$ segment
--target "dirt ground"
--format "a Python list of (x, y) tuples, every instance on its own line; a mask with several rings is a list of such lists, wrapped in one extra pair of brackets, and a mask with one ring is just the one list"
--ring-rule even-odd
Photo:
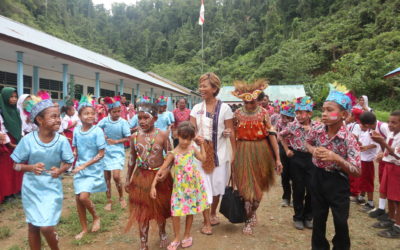
[[(289, 207), (284, 208), (280, 207), (282, 188), (278, 182), (264, 197), (258, 211), (259, 223), (253, 236), (243, 236), (241, 224), (231, 224), (220, 214), (221, 224), (213, 228), (214, 235), (210, 236), (203, 235), (199, 232), (202, 222), (202, 215), (196, 215), (192, 230), (194, 241), (193, 249), (216, 249), (220, 250), (229, 249), (310, 249), (311, 231), (307, 230), (300, 231), (293, 228), (292, 223), (293, 208)], [(80, 241), (74, 240), (74, 235), (79, 233), (79, 223), (76, 217), (75, 201), (72, 188), (72, 177), (65, 177), (63, 181), (64, 185), (65, 198), (63, 207), (62, 222), (57, 228), (60, 234), (60, 249), (138, 249), (139, 236), (135, 227), (127, 234), (122, 233), (128, 216), (127, 210), (122, 210), (116, 205), (114, 210), (105, 215), (107, 219), (102, 220), (103, 229), (99, 233), (91, 234)], [(361, 206), (351, 203), (351, 213), (349, 221), (352, 244), (352, 249), (400, 249), (400, 240), (386, 239), (376, 236), (377, 230), (370, 227), (375, 221), (363, 213), (358, 211)], [(9, 233), (0, 237), (0, 249), (28, 249), (27, 240), (27, 228), (23, 212), (19, 200), (10, 204), (0, 205), (5, 210), (0, 213), (0, 228), (9, 228)], [(155, 224), (151, 225), (149, 243), (150, 249), (158, 249), (158, 235)], [(328, 225), (327, 236), (330, 241), (334, 234), (332, 219), (330, 215)], [(99, 194), (94, 200), (98, 203), (104, 201), (104, 194)], [(167, 230), (171, 238), (173, 233), (170, 220), (168, 221)], [(97, 204), (97, 210), (102, 210), (103, 204)], [(100, 214), (106, 214), (103, 210)]]

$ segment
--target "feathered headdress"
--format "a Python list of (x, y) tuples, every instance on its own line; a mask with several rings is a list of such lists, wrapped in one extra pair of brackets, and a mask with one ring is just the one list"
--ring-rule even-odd
[(120, 106), (120, 101), (116, 101), (114, 98), (110, 97), (108, 97), (108, 96), (104, 98), (104, 101), (107, 105), (109, 110), (110, 109), (115, 108)]
[(86, 107), (94, 107), (94, 101), (91, 94), (87, 94), (89, 95), (82, 95), (80, 101), (79, 100), (78, 112), (81, 108)]
[(38, 92), (36, 96), (35, 95), (31, 95), (32, 99), (28, 101), (24, 107), (25, 111), (29, 114), (30, 121), (33, 122), (38, 114), (44, 110), (50, 107), (53, 107), (54, 105), (48, 92), (42, 90)]
[(137, 99), (138, 112), (144, 112), (154, 117), (158, 116), (158, 109), (157, 105), (151, 102), (151, 98), (150, 98), (147, 96), (142, 96)]
[(330, 101), (335, 102), (340, 105), (346, 110), (350, 111), (355, 102), (356, 99), (352, 92), (347, 90), (345, 86), (340, 84), (336, 82), (335, 81), (332, 85), (333, 87), (330, 92), (327, 98), (326, 97), (326, 101)]
[(139, 97), (138, 97), (136, 101), (138, 105), (139, 104), (146, 103), (151, 103), (151, 98), (147, 96), (141, 96)]
[(287, 101), (282, 101), (280, 107), (280, 114), (291, 117), (295, 117), (295, 106), (293, 102)]
[(311, 98), (312, 97), (306, 96), (302, 97), (300, 97), (295, 100), (295, 111), (305, 111), (312, 112), (313, 110), (314, 103)]
[(234, 96), (248, 102), (252, 101), (257, 99), (258, 97), (263, 91), (265, 89), (268, 87), (268, 81), (265, 79), (260, 79), (250, 84), (243, 81), (235, 81), (234, 84), (235, 90), (231, 92)]
[(159, 106), (165, 106), (167, 105), (168, 97), (163, 96), (159, 96), (156, 101), (156, 104)]

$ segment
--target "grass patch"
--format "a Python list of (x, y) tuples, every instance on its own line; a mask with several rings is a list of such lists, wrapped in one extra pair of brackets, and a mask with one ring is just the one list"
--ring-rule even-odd
[(11, 236), (11, 232), (9, 228), (7, 227), (2, 226), (1, 228), (0, 226), (0, 240), (3, 239), (5, 239)]
[[(74, 240), (70, 243), (79, 246), (93, 243), (97, 235), (111, 230), (113, 226), (119, 222), (120, 216), (124, 214), (126, 210), (121, 209), (118, 200), (117, 196), (113, 202), (113, 210), (110, 212), (103, 210), (107, 200), (105, 193), (96, 193), (91, 195), (91, 199), (95, 205), (97, 214), (101, 217), (101, 228), (99, 232), (86, 234), (81, 240)], [(57, 227), (57, 231), (59, 232), (60, 236), (74, 236), (80, 232), (81, 232), (81, 227), (78, 216), (76, 208), (77, 207), (71, 206), (71, 212), (66, 216), (61, 217), (60, 222)], [(87, 210), (88, 228), (90, 231), (92, 224), (92, 218), (89, 212)]]
[(377, 120), (385, 122), (387, 122), (390, 115), (390, 112), (382, 111), (379, 110), (375, 110), (374, 113), (376, 114)]
[(8, 250), (22, 250), (22, 248), (21, 247), (17, 245), (15, 245), (11, 246)]

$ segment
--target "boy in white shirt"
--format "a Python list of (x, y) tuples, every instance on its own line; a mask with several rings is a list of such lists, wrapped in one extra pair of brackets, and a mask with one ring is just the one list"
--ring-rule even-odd
[(361, 155), (361, 166), (362, 170), (360, 180), (360, 187), (361, 195), (364, 196), (366, 192), (368, 200), (362, 209), (363, 212), (368, 212), (374, 209), (373, 197), (374, 187), (374, 162), (373, 162), (377, 155), (379, 151), (379, 144), (375, 143), (371, 138), (369, 129), (362, 125), (361, 126), (361, 131), (359, 135), (359, 139)]
[(389, 126), (390, 132), (388, 135), (386, 140), (378, 133), (374, 131), (371, 136), (373, 140), (379, 143), (384, 150), (384, 154), (383, 161), (385, 165), (380, 187), (380, 193), (385, 195), (388, 199), (389, 217), (388, 221), (381, 221), (373, 226), (377, 228), (385, 228), (387, 229), (378, 233), (379, 236), (387, 238), (400, 238), (400, 165), (400, 110), (392, 112), (389, 118)]
[[(361, 124), (372, 131), (374, 131), (380, 135), (385, 139), (386, 139), (390, 131), (387, 123), (383, 122), (377, 120), (375, 114), (371, 112), (364, 112), (360, 117)], [(369, 216), (373, 218), (384, 219), (388, 218), (387, 214), (385, 214), (386, 202), (386, 195), (381, 193), (380, 192), (379, 204), (378, 208), (370, 212)], [(383, 155), (381, 147), (380, 148), (380, 153), (378, 153), (377, 159), (379, 163), (379, 167), (378, 171), (379, 175), (379, 183), (381, 184), (382, 177), (385, 165), (385, 163), (382, 159)]]

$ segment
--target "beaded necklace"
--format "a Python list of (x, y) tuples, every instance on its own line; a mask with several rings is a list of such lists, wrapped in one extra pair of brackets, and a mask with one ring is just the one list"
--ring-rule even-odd
[[(156, 138), (159, 132), (159, 128), (158, 130), (157, 128), (153, 138), (151, 139), (150, 144), (147, 150), (144, 158), (145, 160), (140, 156), (139, 149), (137, 145), (137, 140), (138, 132), (135, 134), (134, 139), (134, 145), (137, 157), (136, 162), (137, 167), (139, 167), (145, 169), (150, 169), (147, 162), (146, 162), (149, 156), (155, 142), (155, 138)], [(155, 168), (151, 170), (157, 170), (160, 168)]]

